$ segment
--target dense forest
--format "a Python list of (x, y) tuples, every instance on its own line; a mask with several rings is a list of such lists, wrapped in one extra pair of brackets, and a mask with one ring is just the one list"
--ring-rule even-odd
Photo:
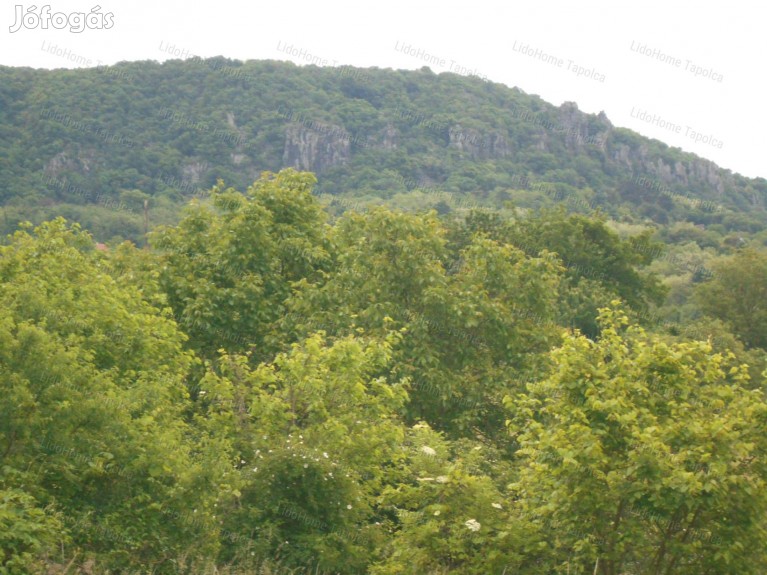
[(39, 223), (59, 215), (82, 223), (102, 241), (115, 238), (143, 242), (145, 229), (144, 202), (148, 200), (149, 225), (177, 223), (180, 205), (212, 188), (219, 179), (244, 190), (266, 170), (276, 172), (285, 167), (314, 172), (319, 179), (315, 192), (334, 212), (384, 203), (408, 209), (436, 209), (441, 213), (480, 207), (502, 208), (510, 201), (518, 208), (533, 209), (565, 203), (569, 209), (587, 213), (598, 207), (617, 220), (635, 224), (691, 222), (725, 235), (765, 231), (767, 180), (742, 177), (701, 158), (612, 125), (605, 115), (582, 114), (573, 102), (557, 107), (516, 88), (450, 73), (435, 74), (426, 67), (419, 71), (306, 66), (274, 61), (241, 61), (216, 58), (133, 63), (79, 70), (40, 70), (0, 67), (0, 201), (4, 207), (0, 233), (12, 233), (18, 220)]
[(455, 75), (370, 69), (298, 67), (286, 63), (215, 60), (161, 63), (141, 62), (94, 70), (58, 71), (0, 68), (0, 190), (6, 233), (0, 254), (0, 574), (234, 574), (690, 575), (761, 574), (767, 571), (767, 240), (766, 181), (748, 179), (564, 105), (559, 109), (516, 89)]

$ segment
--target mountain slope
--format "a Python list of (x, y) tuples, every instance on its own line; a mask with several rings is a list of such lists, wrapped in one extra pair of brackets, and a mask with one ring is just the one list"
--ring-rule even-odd
[(389, 198), (418, 188), (433, 200), (448, 199), (447, 208), (476, 201), (499, 205), (508, 199), (525, 208), (565, 200), (572, 208), (586, 210), (598, 207), (623, 219), (688, 220), (701, 224), (719, 223), (734, 231), (764, 228), (767, 180), (744, 178), (696, 156), (612, 126), (606, 116), (581, 113), (572, 102), (556, 107), (514, 88), (448, 73), (436, 75), (427, 68), (416, 71), (303, 67), (276, 61), (237, 61), (217, 58), (204, 60), (123, 63), (107, 68), (51, 71), (0, 67), (0, 202), (7, 206), (4, 224), (8, 232), (20, 218), (41, 219), (58, 213), (83, 222), (101, 235), (139, 237), (143, 233), (143, 201), (151, 198), (152, 222), (173, 220), (178, 203), (222, 178), (228, 184), (244, 188), (263, 171), (290, 166), (319, 174), (318, 193)]

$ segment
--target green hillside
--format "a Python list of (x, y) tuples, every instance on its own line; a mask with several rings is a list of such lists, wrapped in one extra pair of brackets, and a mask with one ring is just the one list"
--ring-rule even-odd
[(59, 214), (81, 222), (103, 240), (115, 236), (142, 240), (144, 229), (143, 200), (149, 199), (149, 224), (177, 221), (179, 204), (220, 180), (244, 189), (264, 171), (292, 167), (318, 174), (317, 194), (336, 199), (336, 211), (384, 199), (396, 205), (437, 208), (443, 212), (478, 206), (500, 207), (509, 200), (522, 209), (562, 203), (579, 212), (599, 208), (623, 222), (682, 222), (723, 226), (723, 230), (753, 232), (764, 227), (767, 180), (743, 178), (695, 156), (613, 126), (605, 116), (582, 114), (574, 103), (556, 107), (518, 89), (456, 74), (375, 69), (298, 67), (290, 63), (270, 61), (236, 61), (218, 58), (207, 60), (122, 63), (112, 67), (50, 71), (0, 67), (0, 201), (5, 207), (4, 232), (11, 231), (19, 220), (40, 221)]
[(371, 69), (298, 67), (280, 62), (240, 62), (218, 59), (164, 63), (138, 62), (91, 70), (58, 71), (0, 68), (0, 194), (4, 234), (0, 249), (0, 575), (564, 575), (763, 575), (767, 570), (767, 182), (745, 178), (579, 111), (573, 103), (557, 108), (521, 91), (463, 76)]

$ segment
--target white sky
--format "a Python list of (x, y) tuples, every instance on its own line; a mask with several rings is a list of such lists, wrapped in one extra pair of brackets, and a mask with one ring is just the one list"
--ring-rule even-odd
[[(218, 55), (239, 59), (278, 59), (304, 63), (308, 61), (284, 52), (287, 45), (331, 64), (417, 70), (428, 62), (397, 49), (409, 45), (445, 62), (429, 65), (434, 72), (450, 71), (451, 63), (495, 81), (517, 87), (557, 105), (574, 100), (582, 111), (597, 113), (603, 109), (611, 122), (715, 161), (721, 166), (751, 177), (767, 177), (764, 59), (767, 54), (767, 5), (757, 0), (728, 2), (653, 0), (631, 3), (601, 1), (495, 2), (423, 2), (394, 0), (375, 4), (330, 0), (246, 3), (227, 0), (190, 2), (134, 0), (130, 2), (51, 0), (50, 13), (88, 12), (99, 4), (103, 13), (112, 12), (114, 24), (109, 30), (87, 29), (80, 33), (49, 28), (9, 30), (16, 25), (16, 11), (45, 5), (4, 1), (0, 5), (0, 64), (44, 68), (77, 67), (76, 60), (107, 64), (125, 60), (167, 60), (169, 47), (205, 58)], [(641, 45), (681, 61), (678, 67), (633, 50)], [(563, 62), (560, 67), (519, 51), (525, 44)], [(659, 127), (637, 117), (640, 111), (658, 117)], [(576, 75), (575, 66), (595, 72), (595, 79)], [(48, 52), (56, 48), (69, 51), (74, 61)], [(702, 70), (696, 77), (693, 66)]]

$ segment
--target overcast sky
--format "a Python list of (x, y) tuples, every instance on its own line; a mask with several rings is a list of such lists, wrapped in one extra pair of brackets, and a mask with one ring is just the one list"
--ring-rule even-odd
[[(557, 105), (571, 100), (588, 113), (604, 111), (614, 125), (628, 128), (715, 161), (718, 165), (752, 177), (767, 177), (765, 72), (767, 5), (761, 2), (645, 1), (631, 5), (617, 1), (469, 2), (422, 2), (397, 0), (377, 3), (339, 1), (235, 2), (228, 0), (189, 2), (172, 1), (90, 2), (52, 0), (47, 30), (29, 13), (22, 23), (16, 18), (35, 5), (38, 16), (46, 4), (0, 3), (0, 64), (44, 68), (74, 67), (138, 60), (223, 56), (239, 59), (275, 59), (306, 63), (416, 69), (428, 64), (433, 71), (473, 74), (525, 90)], [(104, 18), (90, 17), (91, 28), (79, 29), (77, 13), (89, 13), (99, 5)]]

